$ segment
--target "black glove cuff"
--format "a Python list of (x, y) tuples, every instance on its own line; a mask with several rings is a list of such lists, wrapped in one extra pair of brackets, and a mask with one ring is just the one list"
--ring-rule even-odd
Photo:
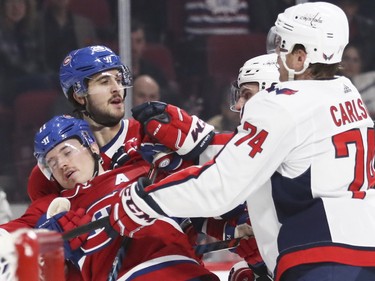
[(131, 108), (133, 118), (143, 124), (151, 118), (156, 116), (164, 112), (167, 105), (166, 103), (154, 101), (155, 102), (147, 102), (135, 107)]

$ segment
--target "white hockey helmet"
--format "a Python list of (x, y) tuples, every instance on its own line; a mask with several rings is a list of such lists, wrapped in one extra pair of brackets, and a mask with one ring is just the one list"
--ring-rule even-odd
[(246, 61), (239, 71), (237, 82), (237, 86), (240, 87), (243, 83), (255, 82), (259, 84), (259, 90), (262, 90), (268, 88), (279, 81), (279, 73), (277, 63), (277, 54), (266, 54), (259, 56), (255, 57)]
[(259, 91), (270, 87), (275, 84), (279, 83), (279, 74), (277, 62), (277, 54), (264, 54), (266, 55), (261, 55), (248, 60), (244, 64), (240, 69), (237, 80), (232, 86), (231, 92), (231, 96), (230, 107), (232, 111), (239, 112), (235, 108), (235, 106), (240, 97), (240, 92), (239, 90), (241, 86), (246, 83), (258, 83)]
[(270, 33), (275, 32), (275, 35), (272, 40), (272, 34), (268, 36), (268, 44), (274, 44), (275, 47), (267, 46), (267, 50), (274, 49), (280, 46), (280, 53), (290, 53), (296, 44), (302, 44), (305, 48), (307, 55), (307, 64), (312, 63), (332, 64), (341, 62), (343, 51), (349, 40), (349, 29), (347, 17), (343, 11), (337, 6), (333, 4), (325, 2), (309, 2), (297, 5), (289, 8), (279, 15), (275, 23), (275, 27), (270, 29)]

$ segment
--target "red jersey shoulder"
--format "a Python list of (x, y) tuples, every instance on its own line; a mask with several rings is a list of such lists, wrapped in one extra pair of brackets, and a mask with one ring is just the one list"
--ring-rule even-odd
[(130, 119), (127, 119), (128, 124), (127, 127), (127, 131), (125, 139), (125, 142), (129, 140), (134, 137), (138, 138), (142, 138), (142, 128), (140, 123), (136, 120), (132, 118), (128, 118)]

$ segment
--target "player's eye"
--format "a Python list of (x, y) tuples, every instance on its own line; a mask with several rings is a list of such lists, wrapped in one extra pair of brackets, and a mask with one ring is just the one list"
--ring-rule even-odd
[(48, 167), (52, 170), (55, 170), (57, 167), (57, 162), (58, 164), (57, 160), (53, 159), (49, 160), (47, 162)]
[(245, 88), (242, 89), (238, 92), (240, 92), (239, 94), (239, 98), (242, 98), (246, 100), (250, 99), (253, 94), (252, 93), (249, 89)]
[(110, 82), (110, 78), (103, 78), (100, 80), (100, 84), (105, 85), (109, 83)]
[(66, 149), (65, 148), (64, 153), (63, 155), (67, 157), (70, 155), (71, 155), (72, 151), (71, 149)]

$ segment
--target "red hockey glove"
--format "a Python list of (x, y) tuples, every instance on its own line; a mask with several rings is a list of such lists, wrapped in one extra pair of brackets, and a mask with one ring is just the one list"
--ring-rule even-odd
[[(37, 223), (36, 228), (40, 228), (47, 229), (55, 231), (62, 233), (73, 229), (79, 226), (89, 223), (91, 220), (91, 216), (86, 213), (85, 209), (81, 208), (75, 211), (72, 210), (67, 212), (63, 212), (53, 216), (47, 219), (46, 215), (42, 216)], [(64, 242), (64, 248), (65, 258), (69, 259), (73, 256), (72, 252), (78, 249), (86, 240), (89, 234), (90, 233), (85, 233), (81, 235)]]
[(255, 279), (254, 273), (253, 272), (245, 261), (242, 261), (235, 264), (234, 264), (229, 273), (228, 280), (229, 281), (254, 281)]
[(196, 116), (191, 116), (181, 109), (175, 106), (159, 102), (148, 102), (133, 108), (132, 111), (133, 117), (141, 123), (146, 134), (158, 142), (175, 151), (185, 159), (194, 159), (208, 146), (212, 139), (214, 134), (214, 127), (204, 122)]
[(224, 229), (224, 239), (222, 240), (227, 240), (237, 238), (248, 237), (253, 235), (253, 232), (247, 211), (246, 209), (242, 214), (237, 216), (237, 217), (231, 219), (227, 219), (226, 222)]
[(242, 239), (236, 249), (236, 253), (241, 257), (248, 263), (254, 265), (263, 261), (260, 255), (254, 236), (250, 236), (252, 237), (246, 237)]
[(139, 155), (137, 151), (139, 146), (139, 140), (136, 138), (132, 138), (126, 142), (121, 146), (119, 148), (114, 154), (111, 160), (110, 169), (114, 169), (123, 165), (130, 160), (135, 157)]

